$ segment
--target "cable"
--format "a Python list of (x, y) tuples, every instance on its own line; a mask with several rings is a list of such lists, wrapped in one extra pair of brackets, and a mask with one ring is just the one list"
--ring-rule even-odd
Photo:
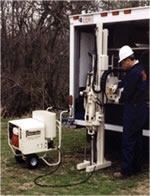
[[(37, 183), (38, 180), (49, 175), (51, 175), (57, 171), (62, 163), (61, 161), (56, 168), (52, 171), (46, 174), (39, 176), (38, 177), (34, 179), (34, 183), (38, 186), (43, 187), (52, 187), (53, 188), (58, 187), (56, 188), (61, 187), (59, 188), (64, 187), (70, 187), (85, 183), (86, 182), (92, 177), (95, 171), (96, 167), (96, 165), (93, 170), (87, 178), (82, 181), (81, 181), (77, 183), (70, 184), (56, 185), (41, 184), (38, 182)], [(60, 151), (61, 152), (61, 156), (62, 156), (62, 152)]]
[(98, 97), (96, 103), (100, 106), (102, 107), (102, 103), (100, 99)]
[(70, 108), (66, 108), (56, 107), (54, 105), (53, 109), (60, 110), (68, 110)]
[(104, 73), (102, 75), (100, 84), (101, 88), (101, 90), (104, 94), (105, 93), (106, 85), (106, 81), (109, 74), (114, 73), (112, 74), (117, 73), (126, 73), (126, 70), (120, 69), (109, 69), (111, 70), (104, 71)]
[(51, 109), (56, 110), (63, 110), (61, 111), (65, 110), (69, 110), (69, 108), (64, 108), (53, 106), (51, 107), (46, 108), (49, 109), (53, 110)]
[[(61, 187), (59, 188), (64, 187), (70, 187), (85, 183), (86, 182), (92, 177), (95, 171), (96, 167), (96, 165), (93, 170), (87, 178), (82, 181), (81, 181), (77, 183), (69, 184), (57, 185), (53, 185), (41, 184), (37, 182), (37, 180), (48, 175), (50, 175), (57, 171), (57, 169), (60, 167), (58, 167), (54, 170), (48, 174), (41, 176), (37, 177), (34, 181), (35, 184), (41, 187), (52, 187), (53, 188), (58, 187), (56, 188)], [(60, 166), (60, 165), (61, 164), (57, 165)]]

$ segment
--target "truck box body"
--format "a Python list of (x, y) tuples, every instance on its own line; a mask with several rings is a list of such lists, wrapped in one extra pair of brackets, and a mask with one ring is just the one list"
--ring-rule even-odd
[[(70, 16), (70, 82), (69, 86), (70, 104), (70, 115), (69, 119), (74, 125), (79, 126), (85, 126), (84, 115), (84, 103), (83, 98), (79, 92), (84, 90), (86, 86), (87, 76), (88, 71), (91, 71), (92, 67), (91, 58), (88, 54), (95, 52), (96, 48), (95, 34), (95, 30), (100, 23), (103, 29), (108, 29), (108, 39), (104, 38), (102, 40), (102, 45), (108, 43), (108, 48), (107, 53), (109, 57), (109, 67), (114, 68), (119, 68), (118, 57), (119, 48), (125, 45), (129, 45), (133, 50), (135, 54), (136, 59), (139, 59), (145, 68), (149, 79), (149, 29), (150, 7), (141, 7), (137, 8), (130, 8), (105, 12), (92, 13)], [(123, 105), (119, 104), (106, 104), (105, 109), (105, 129), (115, 131), (122, 131), (122, 121)], [(143, 135), (149, 136), (149, 98), (147, 95), (147, 109), (148, 115), (147, 120), (144, 126)], [(123, 74), (118, 75), (119, 79), (123, 79)]]

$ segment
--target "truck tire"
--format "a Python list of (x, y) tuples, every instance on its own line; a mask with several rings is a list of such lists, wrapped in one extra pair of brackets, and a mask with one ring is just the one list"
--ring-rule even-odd
[(28, 155), (26, 156), (25, 165), (28, 169), (34, 169), (38, 167), (39, 161), (39, 157), (35, 154), (30, 154), (32, 155)]
[(15, 157), (16, 163), (23, 163), (24, 161), (22, 157), (22, 155), (21, 151), (17, 150), (14, 152), (18, 155), (19, 155), (21, 156), (16, 156), (15, 154)]

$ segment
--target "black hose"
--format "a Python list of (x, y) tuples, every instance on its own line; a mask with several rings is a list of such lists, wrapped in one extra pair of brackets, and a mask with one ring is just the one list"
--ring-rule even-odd
[(69, 110), (69, 108), (62, 108), (60, 107), (52, 106), (52, 109), (57, 110), (63, 110), (61, 111), (65, 110)]
[(126, 70), (120, 69), (112, 69), (105, 71), (102, 76), (101, 79), (101, 83), (100, 84), (102, 93), (106, 94), (105, 93), (106, 87), (106, 82), (107, 78), (110, 73), (122, 73), (122, 72), (126, 73)]
[[(85, 183), (86, 182), (92, 177), (95, 171), (96, 167), (96, 165), (93, 170), (87, 178), (77, 183), (68, 184), (56, 185), (45, 184), (41, 184), (37, 181), (40, 179), (44, 177), (49, 176), (56, 172), (59, 168), (61, 166), (62, 162), (60, 162), (56, 168), (52, 171), (46, 174), (39, 176), (38, 177), (34, 179), (34, 183), (38, 186), (43, 187), (49, 187), (53, 188), (58, 187), (56, 188), (66, 187), (70, 187)], [(58, 149), (60, 152), (61, 153), (61, 157), (62, 157), (62, 153), (60, 149)]]
[(102, 91), (100, 90), (96, 90), (95, 87), (96, 78), (97, 70), (97, 55), (98, 57), (97, 52), (97, 41), (96, 34), (97, 28), (95, 28), (95, 44), (96, 48), (95, 46), (95, 52), (96, 56), (94, 66), (94, 72), (93, 77), (92, 88), (94, 92), (94, 93), (98, 94)]
[(94, 72), (93, 77), (92, 88), (95, 94), (96, 93), (97, 94), (101, 92), (101, 90), (96, 90), (95, 87), (96, 78), (97, 68), (97, 54), (96, 57), (94, 65)]

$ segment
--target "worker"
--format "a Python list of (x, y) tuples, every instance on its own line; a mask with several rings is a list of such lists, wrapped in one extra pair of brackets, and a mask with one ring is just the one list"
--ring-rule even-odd
[(119, 55), (119, 62), (122, 66), (127, 72), (125, 79), (118, 84), (118, 89), (123, 87), (123, 91), (121, 95), (120, 102), (124, 103), (123, 121), (122, 152), (122, 161), (121, 168), (120, 172), (115, 172), (114, 177), (121, 179), (137, 174), (140, 172), (142, 165), (142, 131), (146, 117), (147, 110), (146, 109), (146, 103), (147, 81), (147, 76), (145, 72), (144, 67), (140, 64), (138, 60), (135, 59), (133, 50), (127, 45), (120, 48)]

